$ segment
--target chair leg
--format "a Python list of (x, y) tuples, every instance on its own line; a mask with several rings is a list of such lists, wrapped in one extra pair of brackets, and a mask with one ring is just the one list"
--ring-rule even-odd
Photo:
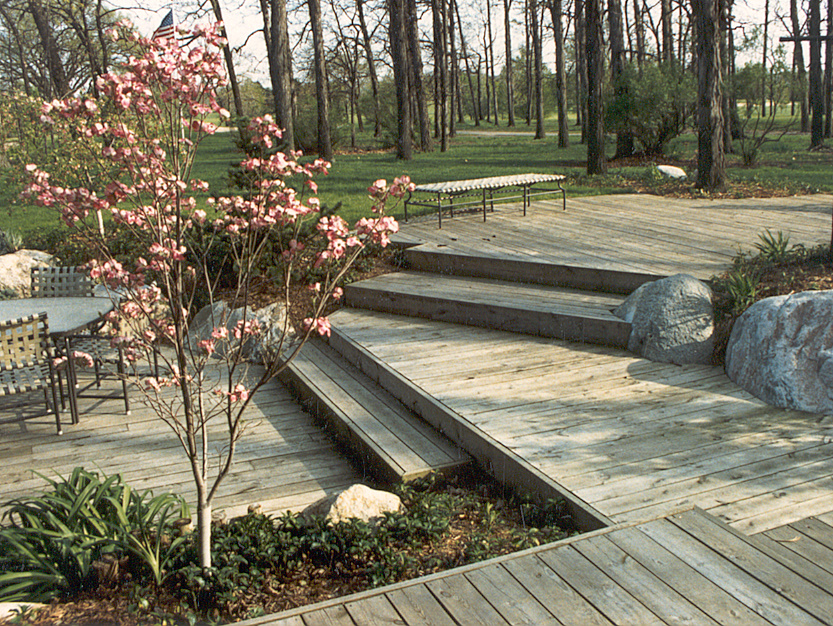
[(125, 363), (123, 350), (120, 345), (118, 348), (118, 358), (117, 371), (122, 384), (125, 409), (125, 414), (130, 415), (130, 407), (128, 393), (128, 383), (126, 373)]

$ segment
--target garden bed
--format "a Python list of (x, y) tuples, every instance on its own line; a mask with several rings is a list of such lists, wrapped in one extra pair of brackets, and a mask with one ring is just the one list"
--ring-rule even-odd
[(303, 523), (296, 514), (275, 518), (253, 513), (216, 528), (213, 537), (213, 570), (206, 575), (197, 565), (196, 552), (189, 546), (173, 562), (162, 585), (157, 587), (130, 559), (122, 559), (113, 577), (98, 580), (77, 596), (57, 599), (23, 621), (30, 624), (98, 624), (193, 623), (200, 620), (227, 622), (285, 610), (421, 576), (562, 539), (576, 531), (562, 502), (550, 502), (542, 506), (516, 495), (474, 469), (466, 475), (450, 478), (434, 476), (397, 488), (407, 512), (388, 516), (376, 530), (360, 522), (331, 525), (318, 518)]

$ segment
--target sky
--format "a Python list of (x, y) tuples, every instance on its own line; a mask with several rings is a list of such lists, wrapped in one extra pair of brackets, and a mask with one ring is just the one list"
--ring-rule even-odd
[[(263, 26), (259, 10), (259, 3), (254, 0), (221, 0), (227, 31), (233, 49), (243, 48), (236, 58), (236, 68), (239, 73), (260, 82), (265, 86), (269, 85), (268, 70), (262, 33), (256, 31)], [(188, 9), (194, 4), (186, 0), (143, 0), (141, 9), (128, 0), (112, 0), (116, 6), (121, 6), (143, 35), (152, 34), (169, 10), (173, 9), (178, 24), (184, 18)], [(735, 0), (737, 19), (753, 22), (763, 16), (765, 0)], [(497, 0), (492, 18), (496, 41), (496, 64), (503, 65), (503, 28), (502, 3)], [(513, 32), (513, 45), (517, 49), (523, 41), (522, 25), (517, 25), (517, 33)], [(544, 48), (545, 62), (554, 68), (554, 50), (551, 43), (548, 49)], [(306, 11), (302, 10), (295, 20), (290, 12), (290, 20), (303, 24), (307, 19)], [(775, 38), (783, 33), (779, 25), (775, 24)], [(740, 66), (751, 58), (746, 57), (739, 59)], [(305, 9), (305, 3), (300, 0), (295, 2)], [(777, 4), (779, 0), (770, 0), (771, 7)], [(468, 0), (476, 6), (479, 0)], [(761, 54), (754, 50), (747, 54)], [(425, 28), (431, 29), (429, 23)], [(514, 0), (518, 3), (523, 0)]]

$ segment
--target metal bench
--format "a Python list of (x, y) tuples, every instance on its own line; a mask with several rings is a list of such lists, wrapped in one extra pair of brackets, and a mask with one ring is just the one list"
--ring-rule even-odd
[[(459, 210), (482, 206), (483, 218), (486, 222), (487, 206), (493, 211), (495, 202), (508, 202), (521, 199), (525, 216), (532, 197), (557, 192), (562, 193), (563, 210), (566, 210), (566, 191), (561, 184), (566, 176), (551, 174), (521, 174), (427, 184), (418, 186), (410, 193), (404, 204), (405, 221), (408, 222), (408, 206), (417, 206), (433, 208), (438, 209), (439, 228), (442, 228), (442, 213), (444, 208), (449, 210), (451, 218), (455, 208)], [(431, 193), (431, 197), (424, 199), (414, 199), (413, 193)], [(540, 185), (553, 182), (557, 183), (557, 189)]]

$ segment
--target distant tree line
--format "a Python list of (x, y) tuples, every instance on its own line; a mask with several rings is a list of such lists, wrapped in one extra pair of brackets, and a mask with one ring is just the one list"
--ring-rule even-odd
[[(660, 0), (656, 7), (645, 0), (301, 0), (258, 0), (264, 39), (271, 82), (267, 91), (235, 74), (235, 51), (225, 50), (230, 81), (229, 108), (241, 118), (251, 115), (252, 102), (268, 103), (284, 132), (285, 147), (312, 149), (330, 160), (337, 142), (356, 144), (356, 134), (371, 126), (375, 138), (387, 137), (401, 159), (410, 159), (414, 151), (444, 150), (466, 117), (475, 125), (505, 123), (512, 127), (522, 120), (542, 139), (546, 115), (558, 117), (558, 146), (569, 146), (571, 122), (588, 148), (587, 172), (604, 173), (606, 135), (616, 133), (616, 156), (661, 152), (667, 142), (692, 122), (698, 133), (698, 185), (711, 190), (724, 184), (724, 157), (742, 131), (744, 115), (773, 115), (780, 104), (789, 101), (804, 131), (811, 132), (811, 147), (818, 147), (833, 127), (833, 43), (821, 30), (821, 0), (793, 0), (783, 16), (767, 0), (755, 30), (761, 61), (737, 69), (735, 59), (746, 42), (738, 40), (733, 0)], [(102, 0), (6, 0), (0, 4), (0, 89), (54, 97), (77, 91), (95, 92), (95, 76), (107, 71), (127, 50), (104, 35), (119, 14)], [(222, 0), (203, 0), (178, 7), (190, 17), (223, 18)], [(775, 45), (772, 33), (778, 24), (791, 42)], [(833, 0), (827, 0), (825, 20), (833, 24)], [(304, 24), (290, 24), (289, 14), (295, 21), (303, 8)], [(804, 57), (804, 45), (809, 41), (809, 64)], [(554, 58), (544, 60), (544, 53), (554, 48)]]

